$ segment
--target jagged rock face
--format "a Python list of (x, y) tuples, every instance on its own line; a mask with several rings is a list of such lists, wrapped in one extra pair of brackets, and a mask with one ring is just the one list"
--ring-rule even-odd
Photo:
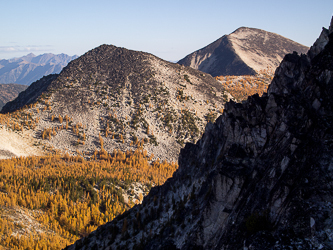
[(69, 56), (65, 54), (60, 54), (56, 55), (49, 53), (44, 54), (36, 56), (31, 53), (27, 55), (22, 57), (5, 60), (6, 59), (0, 60), (0, 83), (15, 83), (19, 84), (28, 85), (44, 76), (51, 74), (56, 74), (60, 72), (70, 61), (75, 59), (79, 56)]
[(179, 168), (171, 179), (161, 186), (152, 189), (141, 205), (136, 206), (106, 225), (102, 226), (85, 238), (78, 241), (66, 249), (333, 249), (333, 150), (333, 104), (332, 100), (333, 90), (333, 33), (330, 32), (326, 43), (319, 52), (315, 46), (310, 50), (318, 52), (316, 56), (291, 54), (286, 55), (278, 69), (267, 93), (260, 97), (254, 95), (242, 104), (231, 102), (227, 104), (224, 113), (212, 124), (207, 125), (204, 135), (196, 144), (186, 144), (179, 157)]
[(309, 47), (307, 47), (281, 36), (277, 34), (258, 29), (242, 27), (232, 33), (224, 36), (207, 46), (188, 55), (177, 63), (197, 69), (210, 74), (213, 76), (228, 75), (253, 75), (262, 70), (266, 70), (269, 67), (275, 69), (280, 63), (285, 54), (295, 51), (299, 53), (306, 53)]
[[(104, 141), (104, 149), (111, 153), (114, 149), (120, 149), (124, 151), (130, 149), (134, 150), (137, 146), (136, 141), (144, 143), (143, 147), (149, 153), (163, 160), (176, 161), (181, 147), (187, 142), (195, 142), (203, 132), (208, 119), (215, 119), (222, 111), (224, 103), (231, 98), (221, 85), (212, 77), (194, 69), (165, 61), (147, 53), (133, 51), (109, 45), (103, 45), (88, 52), (79, 58), (69, 63), (60, 74), (47, 76), (34, 83), (14, 101), (9, 103), (2, 109), (2, 113), (11, 112), (42, 99), (47, 101), (47, 110), (38, 113), (35, 109), (43, 110), (41, 103), (29, 112), (40, 120), (35, 135), (40, 138), (43, 130), (59, 126), (58, 117), (66, 115), (72, 119), (72, 124), (83, 124), (79, 136), (71, 131), (62, 130), (47, 141), (48, 145), (58, 150), (67, 151), (74, 154), (78, 151), (93, 153), (96, 149), (100, 149), (100, 135)], [(84, 131), (86, 139), (84, 144), (76, 142), (81, 140)]]

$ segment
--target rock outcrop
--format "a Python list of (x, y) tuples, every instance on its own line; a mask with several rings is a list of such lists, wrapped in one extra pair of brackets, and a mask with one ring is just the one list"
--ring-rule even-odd
[(225, 35), (214, 42), (201, 49), (194, 52), (182, 59), (177, 63), (197, 69), (210, 74), (213, 76), (228, 75), (253, 75), (268, 68), (274, 69), (279, 65), (285, 54), (295, 51), (299, 53), (306, 53), (309, 48), (277, 34), (258, 29), (245, 27), (241, 27), (229, 35)]
[(324, 32), (328, 39), (313, 46), (308, 55), (289, 54), (284, 57), (266, 94), (261, 97), (254, 95), (242, 104), (231, 102), (227, 103), (224, 113), (213, 123), (208, 124), (204, 134), (197, 144), (186, 144), (179, 157), (179, 168), (164, 185), (153, 188), (142, 204), (136, 206), (66, 249), (333, 249), (333, 55), (333, 35), (332, 26)]

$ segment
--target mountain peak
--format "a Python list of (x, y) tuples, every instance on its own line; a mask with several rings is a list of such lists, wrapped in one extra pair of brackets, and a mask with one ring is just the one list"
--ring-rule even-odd
[(25, 56), (17, 58), (10, 59), (9, 61), (25, 61), (29, 62), (33, 59), (32, 58), (36, 57), (36, 55), (32, 53), (30, 53)]
[(27, 54), (29, 55), (25, 55), (28, 57), (35, 57), (36, 55), (32, 53)]
[(306, 53), (308, 49), (307, 47), (297, 43), (280, 35), (256, 28), (241, 27), (230, 34), (224, 36), (200, 50), (193, 52), (178, 62), (179, 63), (202, 71), (211, 74), (212, 76), (229, 75), (253, 75), (268, 68), (276, 69), (285, 54), (295, 51), (299, 53)]
[[(38, 116), (38, 120), (43, 120), (36, 129), (41, 131), (58, 125), (48, 117), (71, 117), (74, 124), (81, 124), (86, 128), (84, 145), (76, 142), (82, 140), (82, 135), (71, 133), (74, 131), (63, 131), (46, 142), (54, 148), (76, 154), (78, 149), (92, 155), (97, 147), (100, 147), (99, 137), (103, 138), (105, 151), (111, 152), (115, 149), (134, 150), (141, 145), (149, 153), (162, 160), (176, 161), (180, 148), (187, 142), (194, 142), (203, 133), (206, 123), (215, 119), (222, 112), (224, 103), (231, 98), (221, 84), (212, 77), (194, 69), (165, 61), (151, 54), (104, 44), (89, 51), (77, 59), (70, 62), (59, 74), (47, 76), (35, 82), (15, 100), (4, 106), (2, 112), (11, 112), (26, 106), (30, 106), (30, 112)], [(46, 97), (48, 105), (46, 112), (37, 113), (37, 107), (40, 111), (45, 108)], [(29, 105), (38, 102), (35, 108)]]
[(249, 40), (253, 39), (257, 36), (261, 37), (265, 40), (262, 42), (266, 42), (265, 39), (268, 39), (268, 36), (272, 36), (274, 35), (277, 37), (281, 36), (280, 35), (270, 32), (260, 29), (256, 28), (244, 27), (240, 27), (233, 32), (228, 35), (229, 37), (233, 37), (238, 39), (242, 39)]
[(250, 31), (254, 32), (259, 31), (267, 32), (265, 31), (257, 28), (245, 27), (247, 26), (242, 26), (236, 29), (236, 30), (229, 34), (229, 35), (237, 33), (241, 33), (246, 31)]

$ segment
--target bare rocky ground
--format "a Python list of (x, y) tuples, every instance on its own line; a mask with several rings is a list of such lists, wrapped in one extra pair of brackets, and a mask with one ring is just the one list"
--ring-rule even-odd
[(11, 130), (6, 129), (5, 127), (0, 125), (0, 159), (4, 159), (14, 157), (40, 155), (44, 154), (43, 150), (41, 145), (37, 147), (38, 141), (31, 136), (31, 132), (27, 131), (23, 132), (15, 132)]
[[(195, 142), (202, 134), (208, 121), (212, 122), (222, 113), (224, 105), (232, 97), (212, 76), (190, 68), (167, 62), (147, 53), (132, 51), (108, 45), (102, 45), (70, 63), (60, 74), (44, 78), (31, 85), (27, 91), (2, 111), (10, 111), (10, 106), (18, 108), (28, 105), (25, 110), (32, 114), (33, 119), (39, 118), (39, 122), (32, 134), (34, 138), (40, 140), (44, 136), (43, 143), (56, 150), (73, 154), (83, 154), (88, 157), (103, 147), (106, 151), (111, 152), (115, 149), (128, 150), (134, 150), (140, 146), (157, 159), (172, 161), (177, 161), (179, 152), (186, 142)], [(37, 89), (37, 84), (43, 84)], [(37, 92), (43, 89), (43, 93)]]
[(260, 29), (244, 27), (240, 27), (229, 35), (225, 35), (203, 48), (195, 51), (179, 61), (178, 63), (209, 73), (213, 76), (228, 75), (256, 75), (259, 71), (264, 70), (268, 67), (276, 68), (280, 63), (285, 55), (294, 51), (301, 53), (306, 53), (309, 48), (277, 34)]

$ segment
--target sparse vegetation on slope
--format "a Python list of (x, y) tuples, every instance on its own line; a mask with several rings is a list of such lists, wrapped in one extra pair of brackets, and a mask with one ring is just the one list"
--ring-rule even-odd
[[(12, 113), (9, 113), (5, 115), (1, 114), (0, 115), (0, 127), (4, 126), (5, 127), (14, 131), (18, 131), (29, 130), (34, 130), (39, 122), (39, 118), (37, 117), (33, 117), (33, 114), (27, 109), (21, 109), (23, 110), (18, 110)], [(31, 108), (36, 107), (36, 103), (35, 105), (30, 105)], [(37, 107), (36, 111), (38, 114), (40, 112), (38, 108)]]
[[(78, 150), (92, 155), (96, 148), (101, 149), (100, 138), (104, 139), (103, 148), (109, 152), (116, 148), (134, 150), (141, 146), (156, 157), (170, 161), (176, 161), (180, 148), (187, 142), (195, 142), (203, 132), (207, 121), (212, 121), (220, 114), (224, 106), (226, 93), (222, 85), (212, 77), (190, 68), (164, 61), (150, 54), (125, 49), (107, 45), (103, 45), (88, 52), (79, 58), (69, 63), (60, 74), (45, 77), (31, 85), (18, 99), (4, 107), (3, 112), (11, 112), (21, 108), (32, 115), (33, 120), (38, 118), (39, 122), (34, 129), (33, 137), (44, 139), (44, 143), (53, 148), (73, 154)], [(207, 114), (212, 111), (215, 115), (210, 119), (206, 119)], [(69, 122), (64, 120), (65, 116), (70, 118)], [(64, 118), (61, 122), (59, 117)]]
[(219, 81), (220, 81), (225, 89), (239, 102), (246, 100), (250, 96), (255, 94), (259, 94), (259, 96), (266, 92), (269, 85), (273, 79), (274, 73), (272, 69), (265, 69), (267, 70), (262, 70), (254, 76), (250, 75), (242, 76), (220, 76), (214, 77)]

